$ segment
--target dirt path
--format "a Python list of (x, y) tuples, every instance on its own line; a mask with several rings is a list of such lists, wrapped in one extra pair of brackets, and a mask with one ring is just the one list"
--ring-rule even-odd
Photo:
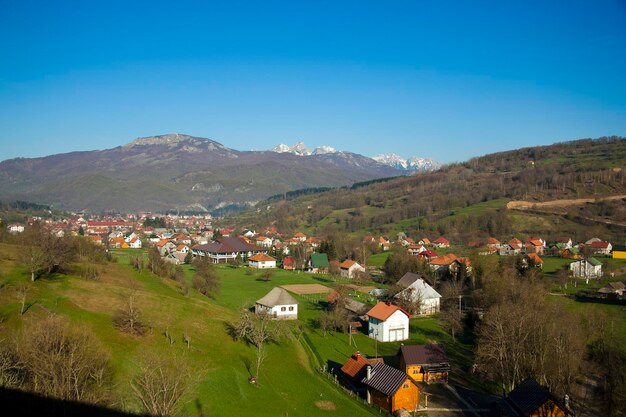
[(601, 201), (608, 201), (626, 199), (626, 195), (615, 195), (617, 196), (612, 196), (600, 198), (592, 198), (570, 199), (556, 200), (541, 202), (517, 201), (511, 201), (506, 205), (507, 209), (515, 209), (519, 210), (530, 209), (557, 208), (561, 208), (575, 205), (579, 205)]

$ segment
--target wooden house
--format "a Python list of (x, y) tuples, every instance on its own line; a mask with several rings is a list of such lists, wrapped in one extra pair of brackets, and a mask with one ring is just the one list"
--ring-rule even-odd
[(507, 415), (514, 417), (565, 417), (570, 415), (566, 407), (560, 404), (547, 388), (541, 386), (533, 379), (529, 378), (518, 385), (514, 390), (510, 392), (506, 398), (506, 404), (509, 409)]
[(366, 375), (362, 381), (367, 386), (367, 399), (369, 404), (377, 405), (382, 409), (392, 414), (399, 410), (404, 410), (411, 412), (417, 410), (419, 403), (419, 389), (415, 381), (405, 373), (397, 369), (383, 363), (379, 363), (372, 366), (366, 366)]
[(400, 369), (416, 381), (422, 381), (427, 383), (436, 382), (447, 382), (450, 369), (449, 360), (444, 350), (440, 345), (434, 344), (426, 345), (402, 345), (397, 354)]
[(356, 386), (361, 385), (363, 379), (366, 375), (366, 366), (374, 366), (375, 364), (384, 362), (383, 358), (367, 358), (357, 351), (353, 353), (346, 363), (341, 368), (342, 373), (348, 382)]

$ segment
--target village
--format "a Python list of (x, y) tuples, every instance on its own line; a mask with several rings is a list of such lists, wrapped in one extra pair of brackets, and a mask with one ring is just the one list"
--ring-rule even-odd
[[(118, 218), (86, 218), (82, 216), (42, 224), (57, 236), (80, 235), (112, 252), (155, 249), (163, 260), (174, 265), (191, 264), (195, 258), (203, 258), (213, 264), (249, 270), (270, 271), (266, 277), (270, 282), (272, 270), (289, 271), (293, 274), (309, 274), (319, 282), (306, 284), (298, 283), (275, 286), (251, 306), (255, 314), (278, 320), (298, 321), (302, 312), (320, 304), (343, 311), (343, 323), (328, 325), (328, 329), (336, 330), (344, 326), (349, 338), (349, 347), (353, 346), (352, 337), (358, 335), (370, 338), (376, 347), (374, 355), (356, 349), (339, 364), (322, 363), (321, 371), (348, 394), (388, 413), (399, 415), (436, 410), (440, 416), (454, 414), (506, 416), (558, 416), (575, 415), (566, 398), (557, 398), (536, 380), (528, 379), (500, 398), (491, 397), (478, 401), (454, 388), (442, 393), (438, 385), (447, 387), (451, 371), (459, 367), (448, 356), (444, 347), (435, 341), (423, 344), (403, 344), (415, 336), (412, 320), (436, 316), (441, 312), (442, 296), (437, 290), (442, 278), (448, 276), (470, 276), (473, 272), (472, 258), (481, 257), (517, 257), (521, 268), (542, 272), (545, 260), (558, 260), (567, 278), (562, 284), (587, 285), (605, 279), (606, 284), (595, 289), (592, 296), (602, 300), (624, 301), (626, 288), (623, 282), (613, 279), (613, 272), (605, 274), (603, 260), (626, 260), (626, 246), (594, 237), (579, 243), (560, 237), (549, 242), (541, 237), (530, 236), (522, 240), (511, 238), (503, 242), (493, 237), (461, 245), (452, 243), (443, 236), (431, 240), (423, 236), (412, 238), (403, 233), (393, 237), (364, 236), (359, 240), (373, 252), (368, 258), (377, 260), (373, 266), (362, 260), (334, 258), (331, 242), (300, 232), (285, 236), (272, 226), (261, 231), (214, 228), (209, 216), (159, 216), (141, 215)], [(401, 253), (417, 260), (424, 269), (420, 272), (407, 272), (391, 287), (380, 280), (382, 261), (392, 253)], [(378, 344), (398, 347), (393, 355), (378, 355)], [(22, 233), (26, 226), (22, 224), (9, 224), (6, 230), (15, 235)], [(458, 303), (459, 314), (466, 313), (472, 309), (459, 294)], [(453, 399), (451, 406), (441, 398)], [(307, 306), (300, 305), (307, 299)]]

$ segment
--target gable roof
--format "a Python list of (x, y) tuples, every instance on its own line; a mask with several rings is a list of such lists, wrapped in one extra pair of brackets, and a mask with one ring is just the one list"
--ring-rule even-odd
[(626, 251), (626, 245), (614, 245), (612, 249), (613, 249), (613, 252), (618, 251)]
[(294, 297), (292, 297), (285, 289), (278, 287), (274, 287), (270, 292), (260, 299), (255, 302), (264, 306), (270, 307), (274, 307), (280, 305), (289, 305), (298, 304)]
[(603, 264), (595, 258), (591, 257), (587, 259), (587, 262), (594, 266), (600, 266)]
[(527, 254), (527, 256), (534, 264), (538, 265), (543, 264), (543, 260), (535, 253), (531, 253)]
[(311, 254), (311, 263), (312, 267), (317, 268), (328, 268), (329, 264), (328, 257), (326, 253), (313, 253), (315, 254)]
[(374, 358), (368, 359), (361, 355), (360, 352), (354, 352), (351, 356), (346, 363), (342, 366), (341, 371), (349, 377), (353, 379), (361, 380), (366, 370), (366, 365), (374, 365), (383, 361), (383, 358)]
[(295, 264), (295, 262), (293, 258), (289, 257), (285, 257), (283, 260), (283, 266), (294, 266)]
[(409, 286), (419, 279), (423, 279), (423, 276), (419, 274), (410, 272), (407, 272), (398, 280), (397, 285), (401, 286), (405, 288)]
[(402, 345), (397, 353), (403, 356), (406, 365), (420, 365), (429, 364), (448, 363), (449, 361), (444, 349), (439, 344), (429, 344), (425, 345)]
[(515, 407), (524, 417), (529, 416), (542, 405), (552, 397), (549, 391), (540, 385), (533, 379), (529, 378), (518, 385), (507, 397), (507, 401)]
[(379, 301), (374, 307), (367, 312), (367, 316), (375, 318), (379, 320), (385, 321), (394, 313), (399, 310), (403, 312), (407, 317), (411, 317), (407, 312), (400, 307), (396, 305)]
[(407, 379), (414, 383), (414, 381), (404, 372), (383, 363), (376, 363), (371, 370), (371, 376), (369, 380), (365, 377), (362, 381), (364, 384), (387, 396), (391, 396), (395, 394), (398, 389), (402, 386)]
[(269, 261), (276, 261), (276, 259), (268, 255), (263, 253), (259, 253), (247, 259), (250, 261), (256, 262)]
[(354, 265), (358, 263), (352, 260), (348, 259), (346, 260), (345, 260), (340, 264), (340, 268), (343, 269), (348, 269), (352, 267)]
[(610, 244), (609, 242), (599, 241), (601, 242), (592, 242), (590, 246), (593, 248), (597, 248), (604, 249), (608, 248)]
[(449, 265), (453, 263), (457, 258), (454, 254), (450, 253), (450, 254), (443, 255), (436, 258), (430, 261), (431, 266), (432, 265)]
[(421, 278), (415, 281), (404, 290), (398, 294), (417, 294), (423, 300), (433, 299), (437, 298), (441, 298), (441, 295), (431, 286), (423, 279)]
[(438, 238), (432, 243), (441, 244), (450, 244), (449, 240), (446, 239), (446, 238), (442, 236)]

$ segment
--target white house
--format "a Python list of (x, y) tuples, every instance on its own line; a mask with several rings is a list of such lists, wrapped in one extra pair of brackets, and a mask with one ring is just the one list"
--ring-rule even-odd
[(602, 277), (602, 263), (594, 258), (589, 258), (573, 262), (570, 265), (570, 270), (574, 278), (594, 279), (598, 279)]
[(265, 236), (259, 236), (255, 238), (256, 244), (257, 245), (262, 247), (266, 247), (268, 248), (272, 246), (273, 242), (274, 241), (270, 238)]
[(382, 342), (389, 342), (405, 340), (409, 338), (409, 314), (398, 306), (391, 304), (382, 302), (378, 302), (372, 309), (367, 312), (368, 322), (368, 336)]
[(427, 282), (420, 278), (412, 283), (406, 288), (397, 294), (395, 297), (401, 299), (420, 304), (419, 313), (421, 315), (429, 315), (434, 314), (440, 311), (440, 303), (441, 295), (431, 286)]
[(260, 253), (253, 256), (248, 259), (249, 266), (253, 268), (263, 269), (276, 268), (276, 259), (266, 254)]
[(25, 226), (21, 224), (10, 224), (8, 227), (9, 232), (14, 233), (20, 233), (24, 232), (25, 228)]
[(365, 272), (365, 268), (356, 262), (352, 260), (346, 260), (340, 264), (340, 274), (342, 277), (351, 278), (355, 277), (358, 272)]
[(298, 311), (298, 302), (284, 289), (279, 287), (275, 287), (266, 295), (262, 298), (256, 301), (255, 308), (255, 314), (267, 314), (278, 319), (297, 319)]
[(129, 246), (129, 248), (137, 249), (141, 249), (142, 247), (142, 241), (138, 238), (134, 238), (127, 242)]

